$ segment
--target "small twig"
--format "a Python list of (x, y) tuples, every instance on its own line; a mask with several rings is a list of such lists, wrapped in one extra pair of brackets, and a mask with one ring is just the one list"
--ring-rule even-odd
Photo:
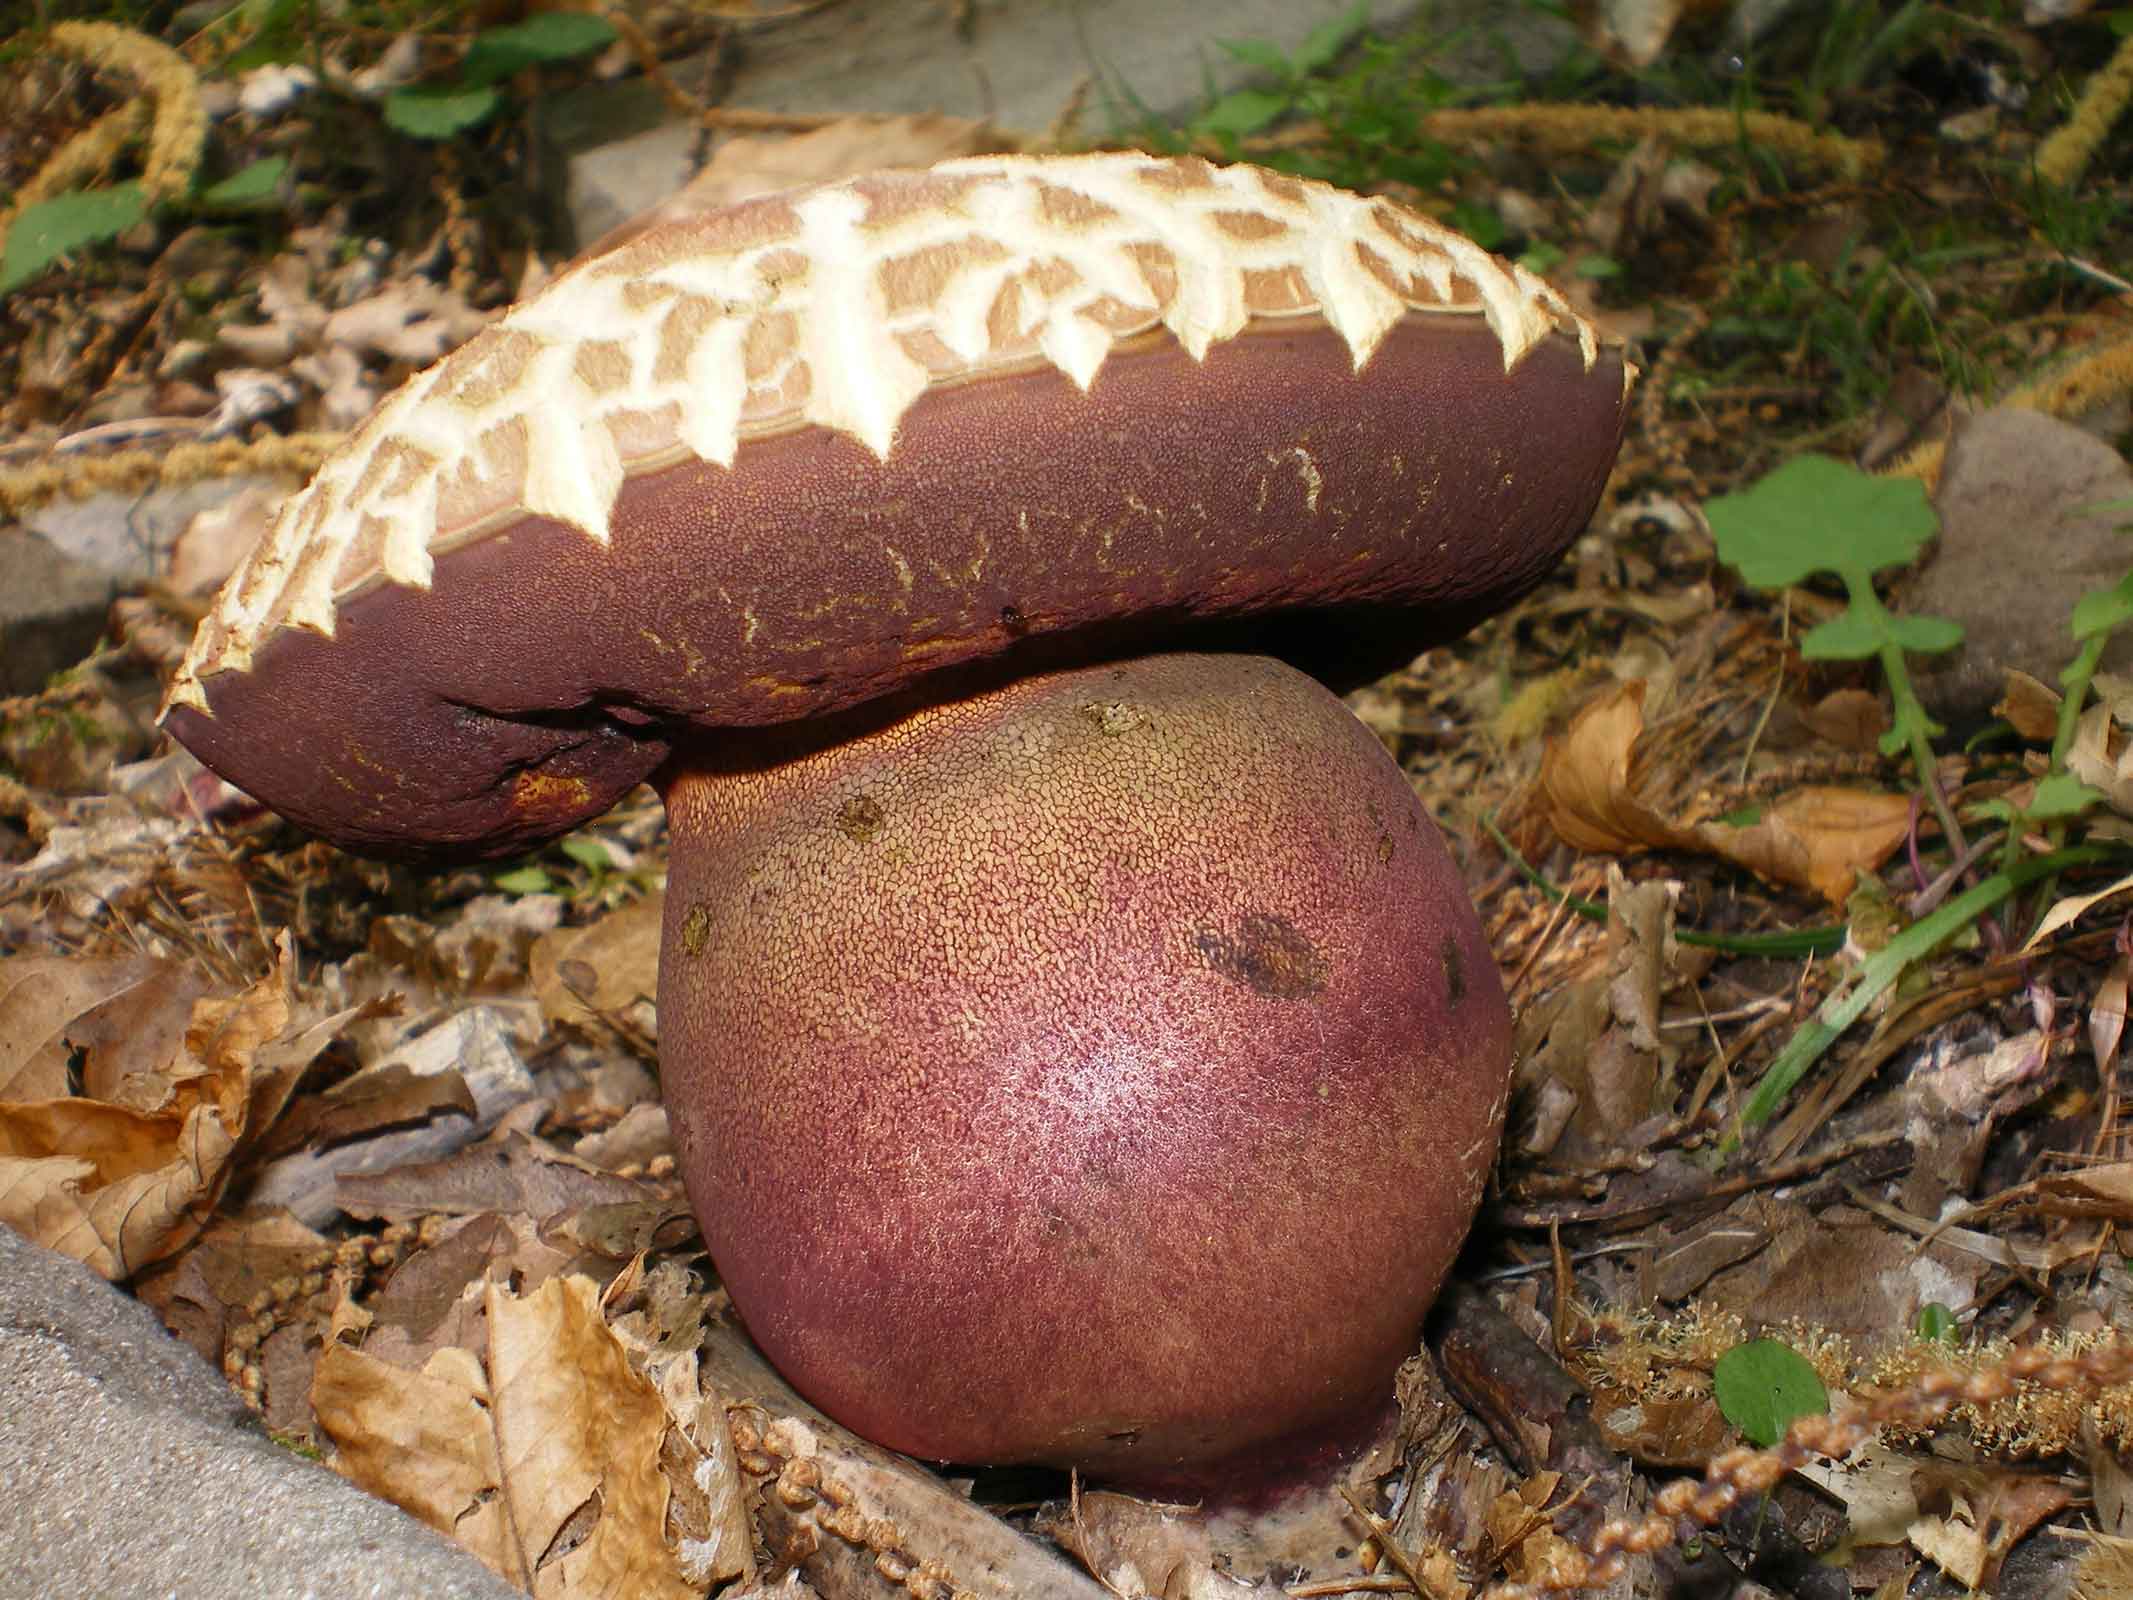
[(1357, 1518), (1369, 1531), (1387, 1560), (1391, 1562), (1407, 1580), (1415, 1593), (1437, 1599), (1438, 1591), (1429, 1585), (1409, 1555), (1394, 1536), (1394, 1527), (1369, 1509), (1348, 1485), (1341, 1484), (1338, 1490)]

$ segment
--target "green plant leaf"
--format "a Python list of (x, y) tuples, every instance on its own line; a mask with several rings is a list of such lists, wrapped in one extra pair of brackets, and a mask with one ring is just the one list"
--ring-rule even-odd
[(1789, 1345), (1767, 1337), (1738, 1345), (1721, 1356), (1713, 1367), (1713, 1391), (1723, 1416), (1749, 1440), (1766, 1449), (1776, 1445), (1796, 1418), (1827, 1412), (1829, 1395), (1813, 1367)]
[(1795, 457), (1744, 491), (1712, 499), (1705, 508), (1721, 560), (1736, 568), (1752, 587), (1772, 590), (1798, 584), (1817, 571), (1864, 574), (1911, 562), (1937, 529), (1937, 520), (1921, 483), (1909, 478), (1877, 478), (1833, 458), (1812, 454)]
[(501, 102), (500, 92), (492, 88), (454, 85), (435, 87), (418, 86), (396, 89), (386, 96), (382, 113), (388, 125), (417, 139), (444, 140), (480, 123), (493, 114)]
[(101, 189), (68, 192), (26, 207), (15, 219), (7, 234), (4, 253), (0, 253), (0, 294), (8, 293), (36, 276), (61, 257), (89, 245), (108, 241), (143, 219), (149, 210), (146, 196), (138, 182), (128, 182)]
[(573, 836), (560, 840), (559, 849), (580, 866), (597, 873), (613, 870), (613, 857), (606, 844), (597, 838)]
[(1900, 648), (1910, 654), (1927, 654), (1943, 652), (1959, 645), (1964, 637), (1962, 625), (1950, 619), (1936, 617), (1896, 614), (1889, 619), (1889, 636)]
[(1914, 1325), (1917, 1336), (1923, 1340), (1953, 1344), (1957, 1340), (1958, 1327), (1954, 1312), (1943, 1303), (1935, 1301), (1926, 1303), (1919, 1308)]
[(1461, 201), (1453, 204), (1451, 219), (1457, 229), (1485, 249), (1494, 250), (1500, 246), (1506, 231), (1500, 216), (1492, 207)]
[(273, 156), (255, 161), (200, 193), (199, 200), (207, 208), (230, 210), (252, 209), (272, 201), (289, 165), (287, 157)]
[(1872, 658), (1890, 643), (1912, 654), (1941, 652), (1955, 647), (1964, 638), (1961, 624), (1944, 618), (1890, 614), (1877, 605), (1869, 607), (1856, 604), (1844, 613), (1808, 631), (1800, 640), (1801, 655), (1810, 660), (1847, 660)]
[(1319, 25), (1307, 35), (1291, 59), (1293, 70), (1300, 75), (1319, 71), (1337, 59), (1370, 23), (1369, 0), (1358, 0), (1346, 12)]
[(461, 67), (460, 77), (468, 86), (489, 86), (531, 66), (577, 58), (603, 49), (617, 37), (614, 27), (600, 16), (574, 11), (551, 11), (538, 14), (521, 23), (489, 29), (476, 36)]
[(1983, 880), (1893, 936), (1867, 959), (1852, 983), (1829, 994), (1813, 1017), (1796, 1031), (1767, 1068), (1741, 1114), (1742, 1124), (1751, 1128), (1768, 1120), (1808, 1069), (1912, 964), (1930, 954), (1939, 944), (1968, 927), (2020, 887), (2078, 866), (2106, 860), (2112, 852), (2098, 846), (2078, 845), (2022, 861)]
[(1195, 127), (1208, 134), (1243, 137), (1260, 131), (1289, 109), (1290, 99), (1287, 95), (1257, 90), (1240, 90), (1222, 97), (1195, 121)]
[(2104, 802), (2107, 796), (2068, 772), (2055, 772), (2039, 782), (2027, 814), (2031, 819), (2049, 821), (2076, 817)]
[(1810, 660), (1851, 660), (1872, 658), (1877, 655), (1888, 634), (1885, 620), (1853, 609), (1811, 629), (1801, 637), (1799, 647), (1803, 657)]
[(1293, 76), (1289, 58), (1276, 47), (1266, 41), (1216, 39), (1217, 46), (1237, 60), (1257, 69), (1285, 78)]
[(493, 880), (494, 887), (500, 892), (516, 896), (550, 892), (555, 887), (547, 873), (537, 866), (527, 865), (498, 873)]
[(2114, 587), (2089, 591), (2080, 596), (2072, 610), (2071, 627), (2076, 640), (2085, 641), (2098, 635), (2106, 634), (2133, 620), (2133, 572)]

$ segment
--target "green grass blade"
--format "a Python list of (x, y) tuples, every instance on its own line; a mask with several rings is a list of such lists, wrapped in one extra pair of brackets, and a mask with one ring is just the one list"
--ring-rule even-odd
[(1912, 964), (2026, 884), (2072, 867), (2107, 859), (2112, 852), (2097, 846), (2078, 846), (2031, 858), (1985, 879), (1906, 929), (1866, 961), (1851, 986), (1829, 996), (1811, 1020), (1799, 1028), (1763, 1075), (1742, 1114), (1743, 1125), (1753, 1127), (1769, 1119), (1792, 1088), (1829, 1047)]

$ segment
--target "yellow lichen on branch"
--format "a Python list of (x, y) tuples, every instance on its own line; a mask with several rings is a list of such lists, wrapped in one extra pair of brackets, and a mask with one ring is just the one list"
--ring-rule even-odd
[[(2133, 337), (2088, 350), (1994, 402), (1999, 406), (2035, 410), (2060, 419), (2077, 419), (2098, 411), (2111, 401), (2133, 392)], [(1921, 443), (1886, 469), (1886, 475), (1918, 478), (1931, 491), (1937, 487), (1948, 444), (1943, 437)]]
[(2064, 188), (2078, 181), (2097, 148), (2133, 99), (2133, 36), (2123, 39), (2109, 62), (2090, 77), (2066, 122), (2045, 140), (2036, 152), (2036, 174), (2044, 182)]
[(52, 50), (82, 61), (94, 69), (121, 72), (138, 83), (155, 109), (142, 181), (151, 198), (163, 198), (188, 186), (200, 159), (207, 124), (195, 69), (177, 51), (141, 33), (111, 23), (67, 22), (54, 25), (47, 38)]
[(17, 192), (14, 205), (0, 221), (0, 241), (5, 239), (6, 223), (16, 214), (59, 193), (91, 183), (107, 174), (127, 145), (147, 126), (150, 108), (146, 100), (134, 99), (109, 111), (85, 129), (70, 137), (50, 155), (41, 169)]
[(171, 487), (246, 473), (308, 477), (344, 435), (325, 431), (251, 440), (228, 439), (182, 444), (166, 451), (134, 449), (96, 456), (58, 457), (23, 467), (0, 468), (0, 518), (15, 518), (53, 499), (81, 499), (100, 493), (135, 493), (154, 487)]
[(99, 70), (112, 70), (130, 76), (143, 90), (64, 142), (16, 193), (11, 204), (0, 212), (0, 247), (17, 217), (27, 208), (106, 175), (122, 153), (146, 129), (150, 136), (141, 185), (152, 201), (178, 193), (190, 183), (199, 163), (207, 126), (196, 71), (178, 52), (143, 34), (109, 23), (68, 22), (55, 25), (46, 37), (51, 50)]
[(1852, 180), (1865, 176), (1882, 167), (1887, 155), (1880, 141), (1855, 139), (1818, 131), (1800, 120), (1773, 113), (1691, 108), (1637, 108), (1542, 104), (1443, 110), (1424, 116), (1417, 127), (1424, 136), (1447, 142), (1513, 138), (1557, 151), (1583, 151), (1600, 141), (1636, 142), (1651, 136), (1686, 146), (1710, 148), (1748, 142)]

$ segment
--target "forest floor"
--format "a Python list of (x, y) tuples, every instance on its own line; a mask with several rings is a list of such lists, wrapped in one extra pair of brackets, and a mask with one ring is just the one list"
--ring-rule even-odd
[[(656, 1566), (641, 1594), (767, 1581), (793, 1562), (831, 1600), (1001, 1538), (1051, 1540), (1117, 1590), (1198, 1595), (1217, 1569), (1293, 1594), (1474, 1593), (1505, 1576), (1534, 1584), (1675, 1481), (1763, 1486), (1733, 1450), (1821, 1412), (1883, 1422), (1840, 1469), (1804, 1456), (1681, 1555), (1640, 1551), (1634, 1573), (1655, 1592), (2133, 1594), (2133, 1271), (2115, 1228), (2133, 1217), (2133, 1143), (2116, 1077), (2133, 962), (2133, 686), (2110, 647), (2133, 610), (2127, 403), (2133, 367), (2133, 143), (2110, 129), (2133, 84), (2122, 14), (2028, 26), (1997, 5), (1796, 5), (1749, 47), (1707, 15), (1645, 49), (1583, 50), (1547, 83), (1455, 88), (1430, 72), (1431, 38), (1331, 29), (1177, 125), (1119, 125), (1110, 140), (1269, 163), (1416, 204), (1548, 276), (1642, 365), (1625, 447), (1589, 534), (1516, 609), (1352, 698), (1454, 844), (1518, 1011), (1519, 1073), (1495, 1179), (1422, 1353), (1402, 1377), (1402, 1431), (1328, 1514), (1345, 1536), (1290, 1548), (1266, 1528), (1180, 1526), (1040, 1474), (899, 1477), (899, 1545), (860, 1571), (811, 1554), (769, 1418), (804, 1415), (762, 1377), (730, 1378), (753, 1409), (737, 1450), (696, 1364), (707, 1328), (735, 1338), (681, 1189), (657, 1089), (656, 970), (666, 833), (650, 791), (530, 860), (429, 872), (346, 856), (247, 804), (158, 732), (155, 708), (213, 588), (282, 494), (380, 397), (552, 273), (540, 155), (514, 96), (615, 60), (671, 59), (747, 22), (679, 9), (647, 31), (438, 32), (396, 66), (393, 8), (298, 44), (280, 6), (228, 27), (6, 50), (0, 191), (15, 194), (0, 279), (0, 516), (103, 495), (122, 533), (133, 495), (243, 475), (257, 487), (196, 518), (115, 605), (93, 655), (0, 707), (0, 1218), (128, 1287), (232, 1380), (290, 1447), (321, 1454), (544, 1594)], [(561, 1445), (540, 1460), (428, 1458), (404, 1443), (426, 1410), (473, 1407), (519, 1334), (537, 1350), (513, 1395)], [(909, 127), (814, 121), (829, 164), (893, 160)], [(826, 1474), (906, 1470), (825, 1429)], [(618, 1414), (660, 1450), (602, 1455)], [(1952, 1407), (1930, 1405), (1949, 1367), (1971, 1376)]]

